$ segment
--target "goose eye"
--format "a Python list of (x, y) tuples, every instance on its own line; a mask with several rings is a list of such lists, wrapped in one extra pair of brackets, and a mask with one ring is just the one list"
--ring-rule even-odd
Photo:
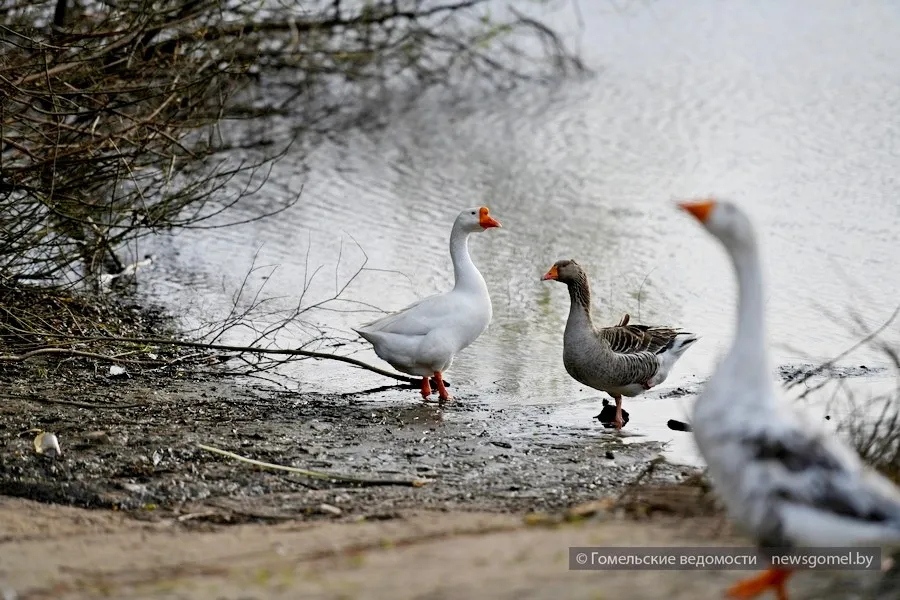
[(473, 211), (471, 213), (473, 216), (477, 214), (475, 213), (477, 212)]

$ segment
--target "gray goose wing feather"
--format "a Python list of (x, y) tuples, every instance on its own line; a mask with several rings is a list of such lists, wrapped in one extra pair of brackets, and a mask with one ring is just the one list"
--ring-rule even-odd
[(637, 354), (647, 352), (657, 354), (670, 347), (678, 333), (675, 329), (642, 325), (627, 325), (629, 318), (627, 314), (619, 325), (603, 328), (598, 331), (599, 336), (606, 341), (614, 352), (621, 354)]
[[(626, 315), (618, 325), (595, 330), (596, 337), (605, 342), (611, 352), (615, 355), (614, 366), (607, 372), (622, 385), (646, 382), (655, 375), (659, 367), (657, 354), (665, 348), (674, 338), (674, 330), (647, 326), (626, 324), (630, 318)], [(673, 332), (670, 338), (666, 332)]]

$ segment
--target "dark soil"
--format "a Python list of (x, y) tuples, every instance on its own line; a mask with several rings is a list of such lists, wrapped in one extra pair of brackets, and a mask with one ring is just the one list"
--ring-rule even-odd
[[(583, 437), (550, 426), (522, 437), (498, 438), (487, 431), (511, 431), (496, 421), (518, 419), (516, 412), (459, 402), (442, 407), (422, 403), (411, 390), (408, 404), (365, 403), (349, 397), (292, 394), (212, 376), (181, 372), (110, 377), (102, 366), (93, 374), (81, 369), (56, 369), (37, 380), (29, 367), (6, 368), (0, 376), (4, 401), (0, 410), (0, 494), (85, 507), (180, 513), (206, 511), (209, 519), (283, 518), (301, 515), (389, 517), (400, 508), (458, 508), (495, 511), (555, 510), (620, 490), (635, 479), (661, 448), (656, 444), (626, 444), (616, 435)], [(428, 479), (422, 487), (334, 482), (260, 468), (198, 449), (198, 442), (258, 460), (378, 480)], [(58, 457), (36, 454), (32, 443), (37, 429), (57, 434), (63, 453)], [(675, 481), (690, 473), (685, 468), (662, 466), (653, 476)]]
[[(400, 392), (392, 403), (366, 400), (367, 396), (302, 395), (215, 374), (217, 357), (184, 349), (115, 342), (67, 342), (53, 335), (159, 337), (172, 335), (172, 323), (162, 311), (132, 305), (121, 297), (80, 296), (32, 288), (0, 289), (5, 304), (0, 323), (0, 350), (7, 358), (50, 346), (119, 358), (119, 362), (90, 357), (41, 354), (24, 360), (0, 360), (0, 494), (45, 502), (133, 511), (143, 515), (202, 514), (198, 519), (232, 522), (252, 519), (364, 517), (389, 517), (403, 507), (503, 511), (554, 510), (621, 490), (636, 478), (662, 447), (655, 443), (628, 443), (596, 422), (577, 432), (536, 422), (530, 415), (469, 400), (456, 400), (443, 407), (422, 402), (415, 391)], [(374, 480), (364, 484), (308, 477), (254, 466), (198, 448), (201, 443), (258, 460)], [(34, 439), (39, 432), (56, 434), (62, 455), (36, 453)], [(653, 474), (662, 481), (680, 480), (690, 470), (662, 465)], [(423, 486), (380, 484), (387, 480), (413, 481), (428, 480)]]

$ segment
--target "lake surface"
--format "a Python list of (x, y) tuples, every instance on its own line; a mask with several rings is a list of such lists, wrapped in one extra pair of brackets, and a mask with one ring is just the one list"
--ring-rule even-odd
[[(149, 242), (161, 259), (142, 282), (191, 324), (227, 312), (233, 294), (250, 265), (278, 265), (263, 291), (284, 308), (298, 301), (308, 270), (325, 265), (304, 298), (311, 303), (334, 292), (337, 254), (344, 245), (337, 278), (340, 286), (368, 254), (368, 268), (346, 289), (346, 297), (391, 311), (453, 285), (447, 242), (453, 219), (462, 208), (486, 204), (504, 227), (472, 236), (469, 249), (490, 287), (495, 315), (488, 332), (459, 356), (447, 376), (459, 401), (533, 409), (537, 419), (598, 433), (599, 393), (574, 382), (562, 368), (562, 334), (568, 309), (566, 287), (539, 278), (559, 258), (575, 258), (588, 270), (594, 292), (595, 318), (600, 324), (613, 323), (626, 311), (638, 322), (679, 326), (703, 337), (674, 368), (668, 380), (643, 398), (624, 401), (632, 419), (626, 429), (655, 439), (672, 440), (671, 456), (694, 462), (690, 436), (666, 430), (666, 419), (687, 417), (692, 395), (661, 400), (660, 395), (680, 386), (695, 392), (731, 339), (736, 286), (724, 252), (693, 220), (673, 207), (672, 199), (713, 193), (740, 202), (754, 216), (762, 241), (767, 278), (769, 336), (778, 364), (813, 362), (841, 353), (857, 339), (847, 326), (851, 308), (873, 327), (886, 320), (900, 300), (900, 117), (900, 4), (891, 2), (670, 0), (617, 7), (607, 2), (580, 2), (582, 29), (570, 10), (553, 16), (597, 76), (550, 89), (525, 87), (509, 98), (450, 110), (425, 102), (377, 134), (349, 134), (342, 143), (323, 146), (313, 155), (308, 172), (289, 156), (277, 165), (259, 203), (281, 201), (304, 187), (301, 202), (279, 217), (230, 229), (190, 232)], [(348, 392), (390, 383), (385, 379), (334, 362), (303, 362), (285, 372), (301, 391)], [(335, 335), (355, 338), (349, 328), (377, 317), (376, 312), (318, 312), (309, 317)], [(365, 399), (401, 403), (420, 402), (417, 392), (395, 389)], [(387, 368), (366, 345), (355, 343), (338, 350)], [(279, 340), (290, 348), (309, 339), (299, 326)], [(850, 361), (873, 366), (884, 360), (863, 348)], [(248, 282), (255, 289), (267, 273), (257, 271)], [(900, 343), (896, 324), (886, 334)]]

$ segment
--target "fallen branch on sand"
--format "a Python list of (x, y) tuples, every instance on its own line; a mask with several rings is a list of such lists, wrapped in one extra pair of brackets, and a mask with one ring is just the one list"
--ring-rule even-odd
[(121, 409), (141, 408), (147, 405), (142, 403), (122, 404), (109, 404), (91, 403), (47, 397), (32, 393), (28, 394), (3, 394), (0, 398), (6, 399), (31, 401), (43, 403), (67, 405), (79, 408), (94, 409)]
[(89, 358), (97, 360), (121, 363), (132, 364), (165, 365), (169, 361), (129, 359), (118, 356), (110, 356), (68, 348), (54, 347), (46, 347), (26, 352), (20, 355), (5, 354), (0, 356), (0, 362), (23, 362), (31, 358), (46, 355), (60, 355), (72, 357), (78, 357)]
[[(215, 351), (293, 356), (340, 361), (396, 380), (418, 385), (419, 380), (374, 366), (354, 358), (336, 354), (298, 349), (261, 348), (176, 340), (160, 338), (140, 338), (105, 336), (98, 337), (57, 335), (46, 333), (48, 337), (55, 337), (89, 343), (111, 342), (160, 345), (197, 348)], [(129, 362), (119, 358), (63, 348), (46, 348), (19, 355), (0, 355), (0, 361), (12, 362), (21, 361), (36, 355), (50, 353), (62, 355), (80, 356), (117, 362)], [(152, 364), (160, 364), (161, 361), (156, 361)]]
[(341, 475), (270, 463), (248, 458), (229, 451), (202, 444), (196, 445), (203, 450), (231, 458), (257, 466), (270, 469), (279, 470), (302, 475), (312, 478), (353, 483), (366, 486), (377, 486), (392, 485), (414, 487), (421, 487), (430, 482), (430, 479), (375, 479)]

